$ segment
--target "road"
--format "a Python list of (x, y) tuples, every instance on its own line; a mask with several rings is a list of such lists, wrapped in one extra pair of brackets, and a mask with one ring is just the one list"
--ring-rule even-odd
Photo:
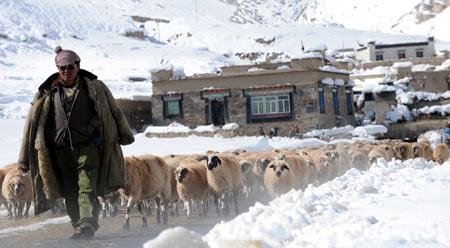
[[(203, 218), (195, 217), (187, 219), (185, 211), (181, 210), (179, 217), (169, 217), (169, 225), (158, 225), (154, 214), (148, 217), (148, 227), (144, 228), (141, 227), (141, 220), (136, 208), (133, 209), (130, 218), (130, 229), (126, 231), (121, 229), (125, 219), (125, 210), (121, 208), (117, 217), (113, 218), (108, 216), (99, 220), (100, 228), (93, 239), (86, 241), (72, 240), (68, 237), (72, 234), (72, 228), (67, 217), (62, 217), (65, 215), (53, 215), (49, 212), (36, 217), (25, 218), (18, 220), (10, 219), (5, 217), (7, 211), (1, 210), (0, 221), (0, 247), (4, 248), (15, 247), (37, 247), (56, 248), (65, 247), (114, 248), (125, 247), (130, 248), (141, 247), (146, 241), (156, 238), (161, 231), (167, 228), (178, 226), (182, 226), (204, 235), (215, 226), (214, 225), (222, 220), (226, 221), (234, 218), (234, 205), (230, 203), (231, 216), (225, 219), (217, 217), (213, 205), (210, 209), (208, 216)], [(239, 206), (241, 212), (247, 211), (249, 207), (254, 205), (255, 200), (241, 199)], [(65, 222), (54, 224), (40, 225), (47, 221)], [(259, 201), (267, 203), (268, 199)]]

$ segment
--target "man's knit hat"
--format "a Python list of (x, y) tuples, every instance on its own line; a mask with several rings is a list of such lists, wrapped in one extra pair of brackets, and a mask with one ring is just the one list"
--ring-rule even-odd
[(56, 66), (64, 66), (72, 64), (75, 62), (80, 62), (81, 60), (79, 56), (74, 52), (70, 50), (64, 50), (60, 47), (62, 46), (56, 46), (54, 50), (57, 55), (55, 57), (55, 62)]

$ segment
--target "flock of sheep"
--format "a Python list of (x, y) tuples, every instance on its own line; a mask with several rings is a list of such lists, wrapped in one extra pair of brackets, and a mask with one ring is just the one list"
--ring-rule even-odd
[[(125, 157), (126, 175), (126, 185), (111, 196), (101, 200), (104, 207), (111, 206), (117, 210), (119, 194), (126, 203), (126, 211), (124, 229), (129, 229), (131, 208), (136, 204), (141, 217), (143, 226), (147, 226), (146, 215), (143, 210), (153, 200), (156, 204), (156, 216), (158, 224), (162, 221), (165, 225), (168, 221), (169, 208), (175, 209), (178, 215), (178, 203), (182, 201), (187, 211), (187, 218), (192, 217), (195, 209), (200, 217), (207, 215), (210, 198), (214, 202), (217, 216), (229, 216), (228, 199), (233, 198), (235, 215), (239, 214), (238, 201), (238, 193), (242, 192), (246, 198), (268, 193), (272, 199), (293, 189), (303, 190), (310, 184), (317, 186), (342, 175), (351, 168), (366, 170), (381, 157), (390, 162), (393, 158), (403, 160), (422, 157), (427, 160), (433, 160), (441, 164), (450, 157), (450, 149), (444, 144), (438, 144), (433, 150), (428, 142), (418, 142), (410, 143), (399, 140), (383, 140), (381, 141), (357, 141), (353, 143), (339, 143), (302, 147), (294, 149), (281, 149), (258, 152), (239, 150), (221, 153), (210, 151), (204, 154), (156, 156), (150, 155)], [(0, 201), (7, 209), (10, 217), (20, 218), (26, 204), (25, 216), (28, 216), (32, 193), (30, 173), (24, 174), (15, 168), (15, 164), (11, 164), (0, 169), (0, 183), (2, 190)]]

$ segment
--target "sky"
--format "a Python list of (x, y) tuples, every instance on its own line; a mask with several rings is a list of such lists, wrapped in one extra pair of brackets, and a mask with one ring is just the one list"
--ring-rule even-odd
[[(132, 98), (150, 97), (152, 93), (150, 72), (163, 68), (172, 68), (182, 75), (215, 72), (223, 66), (245, 64), (263, 61), (250, 61), (238, 58), (237, 53), (259, 52), (267, 54), (281, 51), (284, 55), (280, 60), (304, 56), (299, 47), (302, 41), (307, 48), (324, 44), (330, 53), (333, 49), (346, 48), (371, 40), (387, 43), (425, 40), (429, 29), (417, 26), (416, 33), (411, 28), (411, 21), (399, 26), (409, 24), (407, 35), (389, 32), (389, 22), (383, 22), (384, 18), (374, 18), (379, 23), (359, 19), (365, 12), (351, 12), (349, 8), (337, 11), (353, 1), (339, 1), (325, 8), (321, 16), (338, 20), (346, 27), (316, 23), (236, 24), (229, 21), (236, 8), (218, 1), (205, 0), (189, 1), (134, 1), (128, 0), (108, 2), (97, 0), (73, 1), (43, 0), (1, 0), (0, 5), (0, 155), (1, 167), (17, 160), (25, 119), (37, 87), (51, 74), (56, 72), (53, 49), (56, 45), (76, 51), (81, 58), (81, 67), (98, 75), (108, 86), (116, 98)], [(178, 242), (186, 247), (194, 241), (213, 247), (247, 247), (260, 244), (265, 247), (450, 247), (450, 242), (450, 196), (450, 162), (441, 165), (417, 159), (408, 161), (379, 161), (368, 172), (350, 170), (343, 176), (318, 187), (310, 187), (303, 192), (292, 191), (265, 205), (257, 204), (231, 221), (220, 223), (204, 236), (180, 228), (168, 229), (146, 247), (161, 247), (168, 242)], [(314, 130), (307, 139), (247, 137), (225, 138), (218, 136), (211, 138), (193, 136), (182, 138), (147, 138), (144, 133), (135, 133), (136, 142), (123, 148), (125, 156), (149, 153), (162, 156), (172, 153), (187, 154), (206, 152), (207, 150), (228, 151), (241, 148), (256, 151), (278, 148), (290, 148), (325, 143), (313, 137), (316, 133), (325, 134), (351, 132), (355, 139), (371, 139), (372, 130), (383, 131), (381, 127), (368, 126), (364, 128), (345, 127), (341, 130)], [(450, 39), (446, 30), (436, 25), (437, 50), (450, 48)], [(395, 12), (405, 6), (390, 5), (390, 1), (380, 1), (389, 21), (396, 20)], [(132, 15), (166, 20), (170, 23), (149, 21), (144, 23), (133, 21)], [(144, 40), (125, 37), (126, 32), (142, 32), (148, 37)], [(56, 219), (28, 227), (66, 223), (68, 219)], [(269, 46), (256, 42), (258, 38), (275, 41)], [(0, 235), (7, 235), (18, 229), (0, 230)], [(438, 141), (437, 134), (429, 133), (428, 138)], [(141, 82), (131, 81), (132, 77), (144, 78)], [(209, 127), (188, 127), (208, 131)], [(445, 21), (448, 16), (447, 11), (439, 20)], [(167, 132), (168, 127), (163, 127), (159, 132)], [(319, 5), (326, 6), (324, 1), (318, 1)], [(148, 132), (158, 128), (149, 126)], [(375, 2), (369, 0), (366, 7)], [(358, 4), (355, 9), (365, 8)], [(406, 102), (412, 98), (405, 95)]]

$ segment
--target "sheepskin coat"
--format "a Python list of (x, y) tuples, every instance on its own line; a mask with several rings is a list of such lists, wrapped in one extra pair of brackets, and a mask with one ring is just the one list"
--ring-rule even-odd
[[(60, 196), (58, 179), (55, 174), (54, 168), (51, 160), (49, 150), (46, 144), (44, 136), (45, 125), (49, 114), (51, 89), (58, 80), (60, 74), (56, 73), (48, 78), (40, 87), (33, 100), (25, 125), (23, 139), (19, 156), (18, 164), (31, 170), (33, 186), (33, 197), (36, 215), (48, 210), (53, 206), (56, 199)], [(78, 75), (85, 80), (88, 90), (88, 94), (94, 103), (96, 112), (102, 123), (100, 133), (101, 142), (100, 149), (101, 162), (97, 187), (98, 196), (102, 196), (117, 189), (125, 184), (125, 172), (123, 154), (120, 145), (126, 145), (134, 142), (134, 137), (127, 121), (124, 115), (118, 106), (109, 90), (105, 84), (97, 79), (97, 76), (85, 70), (80, 70)]]

